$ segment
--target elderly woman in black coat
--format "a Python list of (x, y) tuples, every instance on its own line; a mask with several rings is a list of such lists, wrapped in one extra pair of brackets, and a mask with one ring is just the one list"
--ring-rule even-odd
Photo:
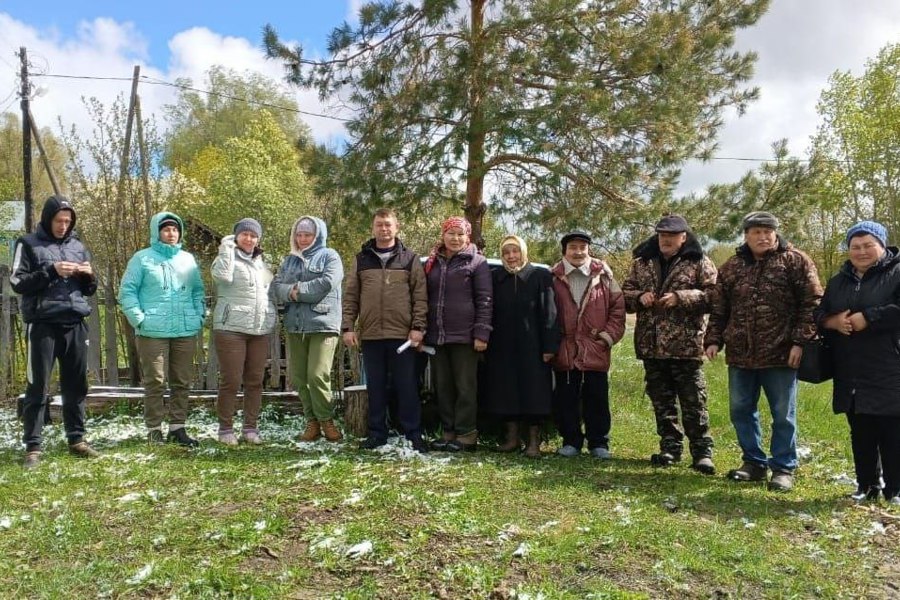
[[(818, 313), (818, 323), (825, 331), (835, 357), (833, 407), (836, 413), (845, 413), (849, 422), (858, 489), (853, 498), (857, 500), (877, 500), (880, 491), (891, 505), (900, 505), (900, 256), (896, 247), (888, 247), (886, 227), (873, 221), (864, 221), (851, 226), (846, 235), (849, 259), (828, 283)], [(883, 469), (884, 489), (880, 490), (879, 462)]]
[(500, 451), (511, 452), (520, 449), (520, 421), (527, 430), (526, 456), (540, 457), (541, 423), (551, 414), (552, 374), (549, 362), (557, 351), (560, 343), (560, 331), (557, 322), (552, 279), (549, 270), (529, 264), (526, 243), (518, 236), (507, 236), (501, 242), (501, 258), (503, 267), (492, 271), (494, 297), (491, 344), (487, 350), (485, 410), (505, 422), (505, 442), (498, 447)]

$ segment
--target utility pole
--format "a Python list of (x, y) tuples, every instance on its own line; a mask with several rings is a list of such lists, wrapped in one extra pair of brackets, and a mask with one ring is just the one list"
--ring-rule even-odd
[(24, 206), (25, 210), (24, 223), (26, 234), (33, 231), (33, 215), (31, 147), (31, 130), (29, 100), (30, 92), (30, 85), (28, 79), (28, 71), (27, 52), (25, 47), (20, 47), (19, 55), (21, 63), (20, 73), (21, 81), (21, 98), (23, 146), (23, 162)]

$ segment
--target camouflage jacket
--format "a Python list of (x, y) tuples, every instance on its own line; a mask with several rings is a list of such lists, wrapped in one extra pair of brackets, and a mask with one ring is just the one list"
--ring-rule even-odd
[(822, 296), (822, 290), (814, 263), (806, 254), (794, 248), (779, 236), (777, 248), (760, 260), (756, 261), (746, 243), (737, 248), (736, 254), (722, 265), (712, 299), (711, 313), (705, 339), (705, 347), (715, 345), (726, 350), (727, 365), (743, 368), (756, 369), (787, 366), (788, 356), (792, 345), (801, 345), (815, 337), (816, 331), (813, 314)]
[[(703, 341), (706, 324), (705, 314), (709, 312), (709, 297), (716, 283), (717, 271), (711, 260), (705, 256), (699, 243), (693, 233), (688, 233), (688, 238), (680, 251), (672, 260), (665, 278), (663, 280), (661, 257), (656, 234), (638, 246), (633, 252), (634, 260), (629, 274), (622, 285), (627, 311), (638, 315), (633, 339), (638, 359), (700, 359), (703, 355)], [(653, 292), (658, 299), (667, 293), (674, 293), (678, 299), (677, 305), (669, 310), (657, 305), (646, 307), (642, 306), (638, 298), (646, 292)]]

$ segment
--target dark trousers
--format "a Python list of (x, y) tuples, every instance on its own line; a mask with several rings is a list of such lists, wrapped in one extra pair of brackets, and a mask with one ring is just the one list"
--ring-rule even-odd
[(475, 433), (477, 429), (477, 375), (479, 355), (471, 344), (444, 344), (436, 347), (436, 354), (432, 359), (441, 424), (443, 432), (463, 436)]
[[(651, 400), (655, 415), (657, 432), (660, 437), (660, 450), (678, 456), (682, 455), (684, 434), (689, 438), (691, 455), (695, 458), (712, 456), (713, 441), (709, 433), (709, 419), (707, 407), (707, 393), (701, 360), (667, 359), (644, 359), (646, 391)], [(684, 431), (679, 427), (678, 416), (680, 403)]]
[(366, 375), (369, 406), (368, 425), (369, 437), (383, 442), (388, 436), (387, 417), (389, 380), (397, 397), (397, 416), (400, 428), (409, 440), (421, 440), (421, 406), (418, 393), (418, 383), (416, 375), (416, 351), (410, 348), (398, 355), (396, 350), (406, 340), (364, 340), (361, 346)]
[(879, 485), (879, 457), (885, 483), (884, 494), (887, 499), (900, 494), (900, 417), (849, 413), (846, 414), (850, 427), (852, 449), (857, 482), (860, 487), (867, 489)]
[(32, 323), (27, 325), (26, 333), (27, 347), (27, 384), (23, 406), (24, 442), (28, 450), (39, 449), (42, 441), (41, 432), (48, 410), (45, 399), (54, 362), (58, 361), (63, 420), (66, 436), (70, 444), (80, 442), (85, 432), (85, 400), (88, 388), (86, 375), (87, 365), (87, 346), (88, 330), (84, 321), (73, 324)]
[[(608, 376), (607, 372), (576, 370), (567, 371), (555, 371), (554, 414), (556, 424), (564, 444), (580, 450), (586, 438), (588, 449), (600, 447), (608, 448), (611, 417), (609, 406), (609, 391)], [(582, 418), (584, 422), (584, 434), (581, 426)]]

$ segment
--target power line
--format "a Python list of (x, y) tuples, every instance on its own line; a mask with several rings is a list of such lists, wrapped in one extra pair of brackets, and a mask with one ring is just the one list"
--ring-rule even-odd
[[(350, 121), (350, 119), (283, 106), (222, 93), (182, 84), (174, 83), (145, 76), (141, 76), (141, 80), (150, 85), (156, 85), (200, 93), (212, 96), (243, 102), (247, 104), (304, 115), (346, 122)], [(112, 81), (132, 81), (127, 77), (112, 77), (90, 76), (68, 75), (45, 73), (43, 74), (32, 74), (36, 77), (44, 77), (64, 79)]]

